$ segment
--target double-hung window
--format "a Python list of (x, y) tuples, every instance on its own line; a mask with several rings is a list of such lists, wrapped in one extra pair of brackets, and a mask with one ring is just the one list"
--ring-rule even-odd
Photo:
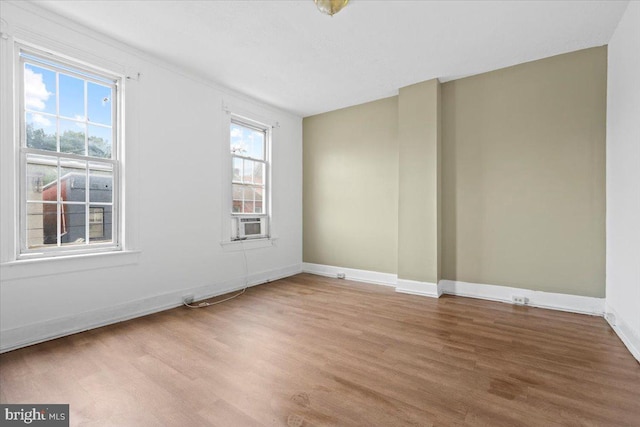
[(20, 256), (43, 256), (83, 252), (106, 251), (121, 249), (119, 203), (121, 195), (119, 184), (120, 164), (118, 78), (60, 58), (22, 48), (19, 53), (21, 90), (20, 105), (20, 245)]
[(232, 230), (231, 235), (232, 240), (239, 240), (255, 238), (265, 238), (269, 236), (269, 178), (269, 159), (270, 127), (247, 121), (233, 116), (230, 123), (230, 146), (232, 174), (231, 191), (232, 196), (231, 207)]

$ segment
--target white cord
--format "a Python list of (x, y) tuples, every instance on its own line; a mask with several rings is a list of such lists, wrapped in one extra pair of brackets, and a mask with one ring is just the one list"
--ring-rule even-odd
[(238, 293), (232, 296), (225, 299), (213, 302), (208, 302), (204, 301), (196, 304), (184, 303), (184, 305), (190, 308), (201, 308), (210, 306), (222, 303), (235, 298), (241, 295), (247, 290), (246, 286), (243, 290)]
[(244, 245), (244, 241), (241, 241), (242, 248), (244, 261), (245, 273), (245, 287), (241, 291), (234, 295), (225, 299), (213, 302), (209, 302), (203, 301), (196, 304), (188, 303), (186, 301), (182, 304), (190, 308), (202, 308), (207, 307), (225, 302), (235, 298), (245, 293), (245, 292), (248, 287), (248, 264), (245, 247)]

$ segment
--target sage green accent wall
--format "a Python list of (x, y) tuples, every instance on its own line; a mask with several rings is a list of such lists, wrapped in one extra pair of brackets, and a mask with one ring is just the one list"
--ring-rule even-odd
[(397, 96), (306, 118), (303, 121), (303, 204), (303, 258), (305, 262), (337, 266), (396, 274), (397, 267), (398, 193)]
[(439, 169), (440, 137), (440, 84), (436, 79), (399, 89), (398, 102), (399, 180), (398, 229), (398, 278), (433, 283), (437, 283), (440, 277), (439, 270), (439, 250), (440, 242), (438, 201), (440, 185)]
[(469, 282), (510, 286), (552, 292), (598, 297), (605, 297), (605, 144), (607, 48), (599, 47), (557, 56), (442, 84), (443, 126), (442, 193), (443, 235), (443, 278)]
[(445, 279), (596, 297), (605, 296), (605, 144), (607, 48), (599, 47), (565, 54), (441, 84), (434, 80), (400, 89), (397, 96), (304, 119), (304, 254), (305, 262), (398, 274), (398, 278), (432, 283)]

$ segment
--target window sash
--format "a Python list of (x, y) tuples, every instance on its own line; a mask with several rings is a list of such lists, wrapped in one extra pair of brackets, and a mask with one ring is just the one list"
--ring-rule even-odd
[[(264, 125), (251, 123), (248, 119), (231, 117), (228, 128), (230, 133), (233, 125), (259, 132), (263, 134), (262, 149), (262, 158), (237, 153), (230, 150), (231, 146), (230, 144), (227, 149), (230, 154), (229, 161), (231, 168), (229, 184), (230, 192), (230, 217), (233, 223), (237, 225), (237, 218), (247, 217), (266, 218), (270, 218), (270, 169), (271, 165), (269, 152), (271, 140), (271, 135), (270, 128)], [(235, 197), (234, 192), (236, 188), (255, 190), (261, 190), (262, 194), (261, 200), (253, 198), (249, 203), (257, 203), (261, 201), (260, 212), (244, 212), (244, 191), (241, 198)], [(258, 164), (262, 166), (262, 182), (255, 182), (256, 175), (252, 175), (251, 181), (247, 180), (244, 174), (244, 162), (252, 162), (254, 166)], [(242, 168), (239, 173), (235, 173), (234, 168), (237, 161), (242, 161)], [(264, 238), (269, 236), (270, 222), (267, 220)], [(242, 203), (240, 212), (234, 212), (234, 207), (238, 202)], [(237, 231), (232, 232), (231, 239), (235, 240), (238, 238)], [(256, 210), (256, 204), (252, 204), (252, 210)], [(231, 135), (229, 135), (229, 143), (232, 143)]]
[[(20, 205), (19, 209), (18, 258), (29, 257), (64, 255), (70, 253), (98, 252), (117, 250), (121, 249), (120, 174), (120, 162), (119, 158), (120, 144), (119, 132), (120, 126), (120, 107), (119, 78), (106, 77), (104, 73), (91, 71), (86, 67), (57, 57), (51, 60), (45, 58), (50, 54), (38, 52), (34, 49), (21, 46), (18, 50), (18, 82), (19, 92), (18, 107), (20, 112), (19, 145), (19, 178), (18, 182)], [(25, 69), (26, 63), (53, 72), (56, 80), (55, 89), (55, 114), (30, 108), (26, 104)], [(54, 205), (56, 216), (56, 243), (37, 245), (29, 243), (30, 230), (28, 217), (30, 206), (39, 204), (43, 207)], [(39, 114), (56, 121), (56, 151), (27, 147), (27, 113)], [(62, 115), (60, 109), (60, 89), (59, 78), (62, 74), (81, 79), (83, 85), (84, 105), (84, 113), (81, 119)], [(29, 184), (28, 165), (47, 165), (56, 167), (55, 184), (56, 188), (55, 201), (41, 200), (29, 200)], [(77, 161), (84, 165), (79, 171), (84, 176), (84, 200), (63, 200), (61, 194), (62, 169), (64, 161)], [(88, 82), (110, 88), (110, 125), (97, 122), (89, 121), (89, 105), (87, 99), (89, 92)], [(85, 124), (85, 136), (84, 154), (68, 153), (61, 151), (61, 142), (59, 119)], [(89, 145), (90, 131), (89, 125), (98, 128), (111, 128), (111, 157), (107, 158), (90, 155)], [(63, 242), (62, 237), (69, 231), (66, 210), (73, 206), (83, 206), (84, 220), (79, 223), (84, 225), (83, 242)], [(97, 171), (108, 171), (111, 179), (110, 202), (92, 200), (92, 183), (99, 175), (91, 175)], [(95, 222), (91, 222), (93, 209), (102, 209), (102, 233), (107, 241), (95, 240)], [(104, 229), (106, 214), (105, 209), (109, 209), (110, 233)], [(47, 161), (43, 158), (28, 160), (29, 156), (46, 156)], [(42, 216), (43, 228), (45, 219), (43, 210)]]

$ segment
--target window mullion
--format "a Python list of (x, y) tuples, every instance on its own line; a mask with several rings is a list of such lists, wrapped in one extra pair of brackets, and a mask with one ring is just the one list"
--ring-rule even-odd
[(252, 157), (239, 155), (235, 154), (232, 154), (233, 157), (241, 159), (247, 160), (264, 163), (265, 164), (269, 162), (266, 160)]
[(86, 166), (85, 171), (85, 244), (89, 244), (89, 238), (90, 226), (89, 222), (90, 218), (90, 180), (89, 182), (90, 177), (89, 162), (86, 162), (85, 165)]
[(88, 84), (85, 79), (83, 83), (84, 87), (84, 97), (83, 101), (84, 111), (84, 119), (83, 121), (85, 125), (85, 155), (89, 157), (88, 140), (89, 129), (88, 122)]
[(57, 235), (57, 239), (56, 243), (57, 247), (61, 246), (62, 221), (62, 216), (61, 193), (61, 184), (60, 180), (61, 172), (60, 157), (57, 160), (57, 167), (56, 190), (56, 213)]
[[(89, 206), (90, 198), (90, 177), (89, 162), (85, 160), (85, 245), (89, 245), (90, 223), (89, 225), (90, 215), (90, 210)], [(88, 141), (89, 137), (88, 112), (88, 83), (86, 79), (83, 81), (84, 85), (84, 109), (85, 137), (85, 155), (89, 157), (89, 145)]]
[(55, 75), (56, 77), (56, 149), (59, 154), (60, 151), (60, 119), (59, 121), (60, 112), (59, 79), (59, 74), (57, 71)]
[[(61, 176), (60, 156), (57, 160), (56, 196), (56, 215), (57, 233), (56, 246), (61, 248), (62, 220), (61, 189), (61, 184), (60, 180)], [(60, 114), (60, 78), (59, 72), (56, 71), (55, 75), (56, 79), (56, 147), (57, 153), (60, 153), (60, 122), (59, 118)]]
[(94, 160), (98, 163), (102, 163), (109, 164), (115, 167), (117, 165), (117, 161), (115, 160), (105, 158), (93, 157), (87, 158), (87, 156), (78, 155), (73, 153), (63, 153), (50, 151), (24, 147), (21, 149), (24, 153), (50, 157), (53, 157), (69, 159), (83, 161), (89, 160), (90, 161)]

